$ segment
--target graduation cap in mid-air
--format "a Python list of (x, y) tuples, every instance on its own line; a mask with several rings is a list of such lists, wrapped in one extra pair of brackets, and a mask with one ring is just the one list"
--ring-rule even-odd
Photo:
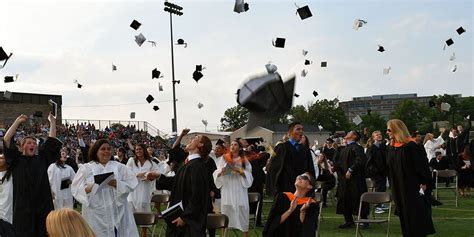
[(390, 73), (391, 67), (390, 65), (388, 68), (384, 68), (383, 70), (383, 74), (386, 75)]
[(136, 20), (133, 20), (131, 24), (130, 23), (130, 27), (134, 29), (134, 30), (138, 30), (138, 29), (141, 25), (141, 23)]
[(16, 76), (5, 76), (4, 79), (4, 83), (9, 83), (14, 82), (18, 79), (19, 75), (19, 74), (14, 75)]
[(163, 75), (161, 75), (161, 72), (156, 68), (152, 70), (152, 79), (157, 78), (157, 79), (159, 78), (163, 78)]
[(304, 69), (301, 71), (301, 77), (306, 77), (306, 76), (308, 73), (308, 71)]
[(367, 21), (360, 19), (356, 19), (353, 24), (353, 28), (354, 30), (358, 30), (360, 28), (365, 24), (367, 24)]
[(2, 64), (1, 68), (4, 68), (6, 64), (10, 58), (13, 54), (14, 53), (11, 53), (8, 55), (1, 46), (0, 49), (0, 61), (4, 61), (3, 66)]
[(131, 112), (130, 115), (130, 119), (135, 119), (135, 112)]
[(445, 42), (447, 46), (452, 46), (450, 45), (454, 44), (454, 40), (453, 42), (452, 38), (449, 39), (445, 41)]
[(278, 37), (272, 41), (272, 45), (278, 48), (284, 48), (285, 46), (286, 39), (284, 38), (280, 38)]
[(453, 52), (454, 53), (450, 56), (449, 60), (451, 61), (454, 61), (456, 59), (455, 52)]
[(385, 50), (383, 46), (379, 45), (378, 46), (378, 50), (377, 51), (382, 52), (386, 51)]
[(292, 105), (294, 89), (295, 79), (294, 75), (288, 80), (284, 82), (278, 73), (273, 73), (264, 75), (253, 77), (243, 84), (237, 92), (237, 100), (238, 104), (248, 109), (249, 111), (249, 118), (247, 126), (247, 130), (251, 130), (257, 126), (262, 126), (270, 123), (273, 118), (280, 116), (289, 110)]
[(451, 106), (449, 103), (441, 103), (440, 108), (443, 112), (444, 111), (448, 112), (450, 110)]
[(112, 63), (112, 71), (117, 71), (117, 66)]
[(163, 88), (160, 82), (159, 84), (159, 91), (163, 91)]
[(354, 124), (358, 125), (363, 122), (362, 118), (358, 115), (356, 116), (351, 120), (355, 123)]
[(204, 126), (207, 126), (208, 125), (208, 121), (203, 119), (202, 118), (202, 122)]
[(321, 67), (327, 67), (327, 63), (328, 62), (325, 61), (321, 62)]
[(457, 71), (457, 65), (454, 65), (453, 69), (452, 70), (453, 73)]
[(3, 97), (8, 100), (11, 99), (12, 95), (12, 92), (8, 91), (7, 89), (3, 94)]
[(159, 108), (156, 104), (154, 107), (153, 105), (153, 110), (156, 111), (160, 110), (159, 109)]
[(206, 68), (201, 65), (196, 65), (195, 71), (193, 73), (193, 79), (197, 82), (203, 77), (202, 70)]
[(139, 47), (140, 46), (146, 41), (146, 40), (145, 36), (141, 33), (139, 35), (135, 36), (135, 41)]
[(300, 16), (301, 20), (308, 19), (306, 18), (312, 17), (312, 13), (308, 5), (307, 5), (303, 7), (298, 7), (297, 12), (298, 15)]
[(308, 51), (304, 49), (302, 51), (302, 55), (305, 56), (308, 54)]
[(304, 65), (309, 65), (313, 63), (311, 60), (305, 60)]
[(77, 84), (77, 88), (81, 89), (82, 88), (82, 84), (79, 83), (78, 80), (74, 80), (74, 83)]
[(277, 66), (273, 64), (270, 62), (269, 63), (265, 65), (266, 69), (268, 73), (274, 73), (278, 70)]
[(239, 14), (243, 12), (247, 12), (249, 9), (249, 4), (245, 2), (243, 1), (245, 0), (235, 0), (234, 11), (234, 12), (239, 13)]
[(318, 92), (314, 90), (312, 94), (313, 94), (314, 97), (317, 97), (318, 96)]
[(177, 45), (184, 45), (184, 49), (185, 48), (187, 47), (187, 44), (184, 40), (180, 38), (180, 39), (177, 40)]
[(203, 106), (203, 104), (199, 102), (197, 105), (197, 106), (200, 110)]
[(298, 98), (300, 95), (296, 93), (294, 93), (294, 97)]
[(146, 101), (149, 103), (151, 103), (154, 99), (155, 98), (151, 95), (149, 95), (146, 97)]
[(460, 27), (455, 31), (459, 34), (460, 35), (465, 32), (466, 32), (464, 28), (462, 26)]

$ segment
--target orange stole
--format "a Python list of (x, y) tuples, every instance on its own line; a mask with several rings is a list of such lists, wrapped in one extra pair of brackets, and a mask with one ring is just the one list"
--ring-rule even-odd
[[(311, 198), (309, 197), (305, 197), (301, 198), (298, 198), (297, 203), (298, 205), (302, 205), (308, 202)], [(284, 193), (290, 201), (293, 201), (295, 198), (294, 194), (289, 192), (284, 192)]]

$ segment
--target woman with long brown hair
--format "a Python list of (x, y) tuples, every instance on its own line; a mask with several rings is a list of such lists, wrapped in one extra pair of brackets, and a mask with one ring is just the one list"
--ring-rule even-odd
[(248, 235), (249, 221), (249, 213), (248, 188), (252, 185), (253, 179), (252, 172), (252, 168), (250, 163), (245, 156), (242, 145), (238, 140), (231, 141), (230, 152), (224, 155), (225, 162), (225, 166), (217, 168), (213, 175), (216, 187), (221, 189), (221, 212), (229, 217), (229, 228), (235, 228), (240, 230), (244, 233), (244, 237)]
[[(81, 166), (76, 175), (72, 183), (72, 191), (73, 195), (82, 205), (82, 214), (94, 231), (98, 237), (112, 237), (117, 236), (138, 237), (138, 232), (135, 223), (133, 215), (128, 205), (127, 196), (134, 190), (138, 183), (137, 179), (130, 169), (118, 162), (112, 160), (111, 146), (108, 140), (104, 139), (98, 139), (91, 148), (88, 155), (89, 162)], [(96, 180), (101, 175), (112, 172), (114, 176), (107, 184), (105, 180), (99, 185)]]
[(155, 182), (156, 178), (160, 176), (158, 165), (153, 162), (148, 152), (146, 152), (146, 146), (143, 144), (139, 144), (135, 146), (135, 157), (129, 159), (126, 166), (135, 174), (139, 182), (137, 186), (134, 191), (130, 193), (127, 200), (131, 205), (133, 212), (151, 212), (151, 202), (152, 194), (155, 189)]
[(407, 128), (403, 121), (396, 119), (392, 119), (387, 122), (387, 134), (390, 139), (390, 143), (387, 154), (387, 159), (392, 190), (392, 194), (396, 205), (396, 212), (399, 217), (403, 236), (424, 236), (435, 233), (431, 213), (431, 204), (428, 200), (429, 193), (425, 193), (427, 185), (431, 184), (431, 174), (428, 167), (428, 162), (421, 149), (410, 136)]

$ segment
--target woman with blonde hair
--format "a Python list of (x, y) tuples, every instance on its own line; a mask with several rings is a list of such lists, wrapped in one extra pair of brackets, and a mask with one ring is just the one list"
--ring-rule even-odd
[(81, 237), (94, 237), (96, 236), (90, 227), (81, 215), (81, 214), (74, 210), (69, 208), (63, 208), (50, 212), (46, 220), (46, 224), (47, 232), (49, 237), (66, 237), (70, 236)]
[(431, 174), (429, 170), (427, 160), (423, 153), (422, 148), (416, 145), (415, 141), (411, 138), (407, 128), (403, 121), (396, 119), (392, 119), (387, 122), (387, 134), (390, 139), (390, 144), (387, 150), (387, 159), (392, 191), (392, 195), (394, 199), (400, 221), (403, 236), (424, 236), (435, 233), (431, 213), (431, 204), (429, 200), (429, 193), (426, 189), (427, 185), (431, 183)]
[(444, 132), (445, 131), (444, 128), (442, 128), (441, 133), (439, 137), (435, 139), (433, 134), (431, 133), (427, 133), (425, 136), (425, 138), (423, 143), (426, 151), (428, 162), (433, 158), (436, 157), (435, 153), (438, 148), (439, 150), (444, 142), (442, 135)]

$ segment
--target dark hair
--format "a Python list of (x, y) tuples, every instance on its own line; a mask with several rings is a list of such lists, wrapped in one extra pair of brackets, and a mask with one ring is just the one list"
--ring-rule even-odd
[(352, 130), (352, 132), (356, 135), (355, 142), (358, 142), (360, 140), (361, 136), (361, 134), (357, 131), (356, 130)]
[(56, 166), (59, 166), (57, 167), (61, 168), (65, 169), (66, 167), (65, 168), (65, 163), (64, 163), (59, 159), (55, 162)]
[[(0, 183), (6, 182), (4, 181), (6, 180), (8, 181), (11, 176), (11, 171), (8, 167), (8, 163), (7, 165), (7, 171), (3, 177), (0, 177)], [(4, 154), (3, 147), (0, 147), (0, 154)], [(5, 156), (4, 157), (5, 159)]]
[(202, 147), (198, 147), (200, 156), (206, 161), (208, 158), (208, 156), (212, 149), (212, 143), (210, 139), (207, 136), (201, 135), (200, 143), (203, 143), (203, 145)]
[(292, 131), (296, 125), (303, 125), (299, 122), (295, 121), (295, 122), (290, 123), (288, 127), (288, 131)]
[(305, 142), (303, 144), (309, 147), (309, 141), (307, 136), (305, 135), (302, 136), (305, 138)]
[(412, 133), (412, 136), (413, 138), (417, 136), (418, 135), (420, 135), (420, 132), (418, 131), (416, 131)]
[(110, 142), (106, 139), (98, 139), (89, 150), (88, 155), (88, 160), (90, 161), (94, 161), (98, 162), (98, 160), (97, 153), (100, 147), (104, 144), (109, 144), (110, 146)]
[[(147, 151), (146, 146), (142, 143), (140, 143), (136, 145), (135, 148), (138, 146), (142, 148), (143, 152), (143, 155), (145, 159), (145, 163), (147, 160), (151, 162), (152, 165), (154, 164), (151, 161), (151, 158)], [(135, 153), (134, 159), (133, 157), (136, 166), (138, 167), (138, 159)]]
[(118, 150), (119, 151), (125, 154), (126, 156), (126, 149), (122, 147), (118, 148)]

